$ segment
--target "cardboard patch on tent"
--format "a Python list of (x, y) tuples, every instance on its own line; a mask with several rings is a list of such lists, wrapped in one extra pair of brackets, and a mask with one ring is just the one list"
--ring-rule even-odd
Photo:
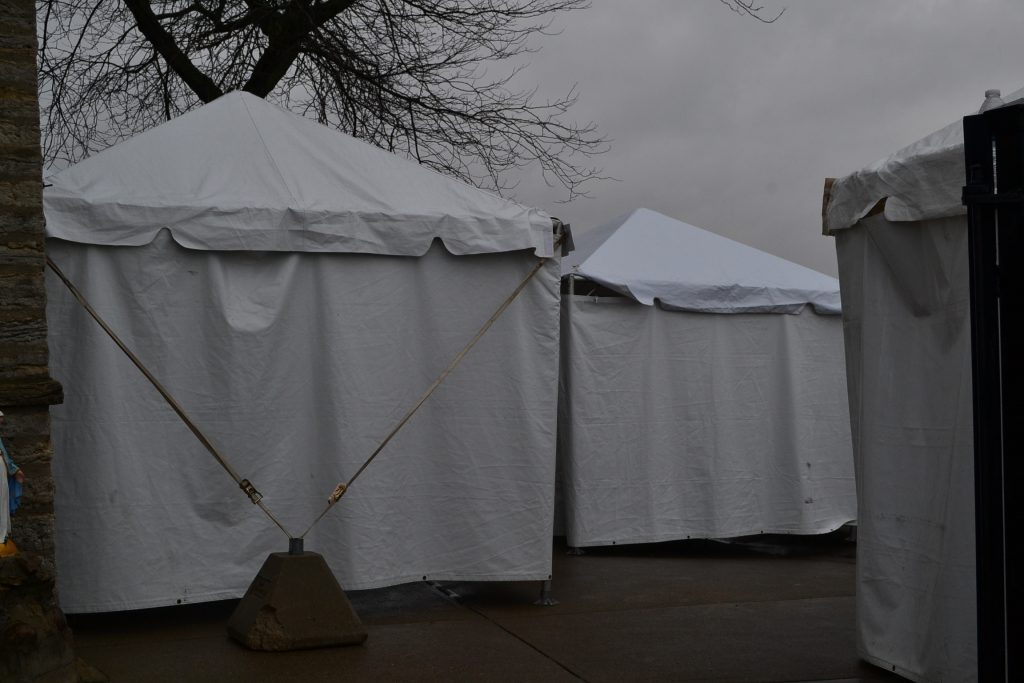
[(290, 553), (281, 552), (270, 554), (229, 620), (227, 629), (230, 636), (252, 650), (281, 651), (332, 646), (361, 644), (367, 638), (367, 633), (342, 589), (322, 556), (313, 552)]

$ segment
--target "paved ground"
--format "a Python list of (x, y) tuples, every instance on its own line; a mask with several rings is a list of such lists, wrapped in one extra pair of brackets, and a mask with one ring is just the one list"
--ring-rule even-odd
[(364, 646), (277, 653), (250, 652), (227, 637), (225, 625), (237, 601), (121, 613), (71, 616), (78, 655), (107, 674), (114, 683), (385, 681), (895, 681), (904, 680), (857, 659), (854, 630), (854, 545), (837, 533), (822, 538), (763, 537), (741, 545), (699, 541), (590, 549), (577, 557), (555, 540), (553, 595), (560, 604), (541, 608), (532, 604), (538, 595), (540, 583), (417, 583), (377, 590), (347, 593), (370, 634)]

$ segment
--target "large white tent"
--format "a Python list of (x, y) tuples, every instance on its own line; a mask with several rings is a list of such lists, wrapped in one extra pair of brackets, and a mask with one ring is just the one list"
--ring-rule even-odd
[(825, 232), (835, 236), (842, 292), (853, 436), (857, 466), (859, 511), (857, 583), (858, 647), (861, 657), (916, 681), (977, 680), (977, 628), (975, 586), (972, 383), (967, 225), (961, 194), (965, 179), (962, 119), (958, 120), (866, 168), (837, 179), (826, 189)]
[[(49, 254), (239, 471), (252, 482), (290, 533), (297, 536), (319, 514), (335, 485), (349, 477), (533, 267), (554, 252), (550, 217), (435, 173), (242, 93), (236, 92), (49, 177), (44, 201)], [(550, 578), (558, 356), (559, 258), (551, 258), (494, 326), (306, 539), (306, 548), (322, 554), (347, 590), (422, 580), (540, 580)], [(245, 496), (55, 277), (48, 275), (51, 368), (65, 389), (65, 403), (53, 409), (59, 591), (67, 612), (122, 610), (241, 596), (268, 553), (287, 549), (287, 539)]]
[(576, 249), (562, 263), (572, 291), (563, 295), (559, 457), (567, 539), (573, 547), (692, 538), (722, 538), (764, 533), (819, 533), (832, 531), (857, 517), (843, 355), (839, 289), (835, 279), (650, 210), (640, 209), (575, 237)]

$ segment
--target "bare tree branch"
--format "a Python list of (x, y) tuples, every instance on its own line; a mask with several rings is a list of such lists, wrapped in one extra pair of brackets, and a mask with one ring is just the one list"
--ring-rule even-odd
[[(138, 29), (160, 54), (166, 62), (204, 102), (210, 102), (224, 93), (210, 78), (199, 70), (179, 48), (173, 36), (167, 32), (153, 12), (150, 3), (146, 0), (122, 0), (135, 19)], [(176, 13), (164, 14), (164, 18), (174, 18)]]
[(733, 11), (739, 14), (751, 17), (763, 23), (773, 23), (779, 19), (785, 12), (787, 8), (784, 8), (775, 15), (769, 18), (764, 15), (764, 6), (756, 4), (755, 0), (718, 0), (723, 4)]
[(302, 2), (289, 2), (285, 8), (277, 11), (260, 9), (258, 25), (269, 41), (266, 49), (253, 67), (252, 74), (243, 87), (247, 91), (262, 97), (268, 96), (291, 67), (301, 50), (303, 42), (307, 37), (354, 4), (355, 0), (329, 0), (323, 4), (308, 6)]
[(535, 161), (546, 177), (577, 197), (586, 182), (602, 176), (582, 162), (608, 148), (593, 123), (577, 124), (567, 118), (576, 91), (553, 101), (539, 101), (535, 93), (512, 87), (516, 69), (510, 65), (502, 76), (490, 77), (483, 67), (517, 63), (533, 49), (528, 39), (547, 29), (554, 15), (587, 7), (587, 0), (37, 0), (40, 11), (40, 75), (45, 155), (50, 164), (72, 162), (231, 90), (247, 90), (439, 171), (497, 191), (507, 190), (506, 172)]
[[(568, 118), (577, 96), (575, 87), (560, 98), (541, 101), (536, 91), (516, 88), (517, 75), (533, 46), (529, 39), (549, 32), (554, 16), (588, 7), (588, 0), (38, 0), (40, 42), (39, 58), (44, 154), (49, 165), (72, 162), (233, 90), (243, 89), (439, 171), (500, 192), (510, 189), (507, 178), (511, 170), (537, 162), (547, 182), (565, 187), (569, 199), (585, 193), (588, 182), (602, 177), (601, 170), (586, 163), (608, 147), (593, 122), (579, 123)], [(720, 0), (731, 8), (767, 22), (751, 0)]]

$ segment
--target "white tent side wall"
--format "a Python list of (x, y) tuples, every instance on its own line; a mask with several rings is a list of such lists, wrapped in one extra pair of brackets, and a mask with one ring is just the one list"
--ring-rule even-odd
[(842, 293), (851, 412), (858, 483), (858, 549), (857, 578), (858, 652), (863, 658), (915, 681), (976, 681), (976, 630), (972, 400), (969, 293), (966, 218), (959, 216), (912, 222), (891, 222), (880, 213), (835, 233)]
[[(966, 212), (960, 197), (965, 178), (962, 120), (958, 120), (873, 164), (839, 179), (826, 188), (825, 232), (835, 236), (842, 292), (860, 512), (857, 591), (859, 651), (864, 658), (913, 680), (977, 681), (977, 629), (972, 381)], [(1009, 102), (1024, 97), (1022, 89), (1003, 99)]]
[[(298, 534), (320, 513), (334, 485), (347, 479), (538, 260), (532, 250), (453, 257), (438, 243), (423, 257), (350, 254), (194, 251), (180, 247), (166, 231), (144, 247), (114, 247), (48, 240), (48, 252), (238, 469), (253, 482), (288, 529)], [(345, 589), (368, 588), (416, 580), (536, 580), (550, 577), (558, 361), (559, 265), (555, 257), (305, 541), (307, 549), (322, 553)], [(138, 372), (49, 272), (50, 365), (67, 392), (65, 403), (53, 409), (59, 582), (65, 612), (107, 611), (240, 597), (269, 552), (286, 550), (286, 537), (250, 503)]]
[(762, 533), (820, 533), (832, 531), (857, 517), (840, 317), (815, 314), (808, 305), (801, 314), (718, 314), (666, 311), (625, 297), (562, 296), (562, 367), (559, 438), (568, 543), (575, 546), (729, 537)]

